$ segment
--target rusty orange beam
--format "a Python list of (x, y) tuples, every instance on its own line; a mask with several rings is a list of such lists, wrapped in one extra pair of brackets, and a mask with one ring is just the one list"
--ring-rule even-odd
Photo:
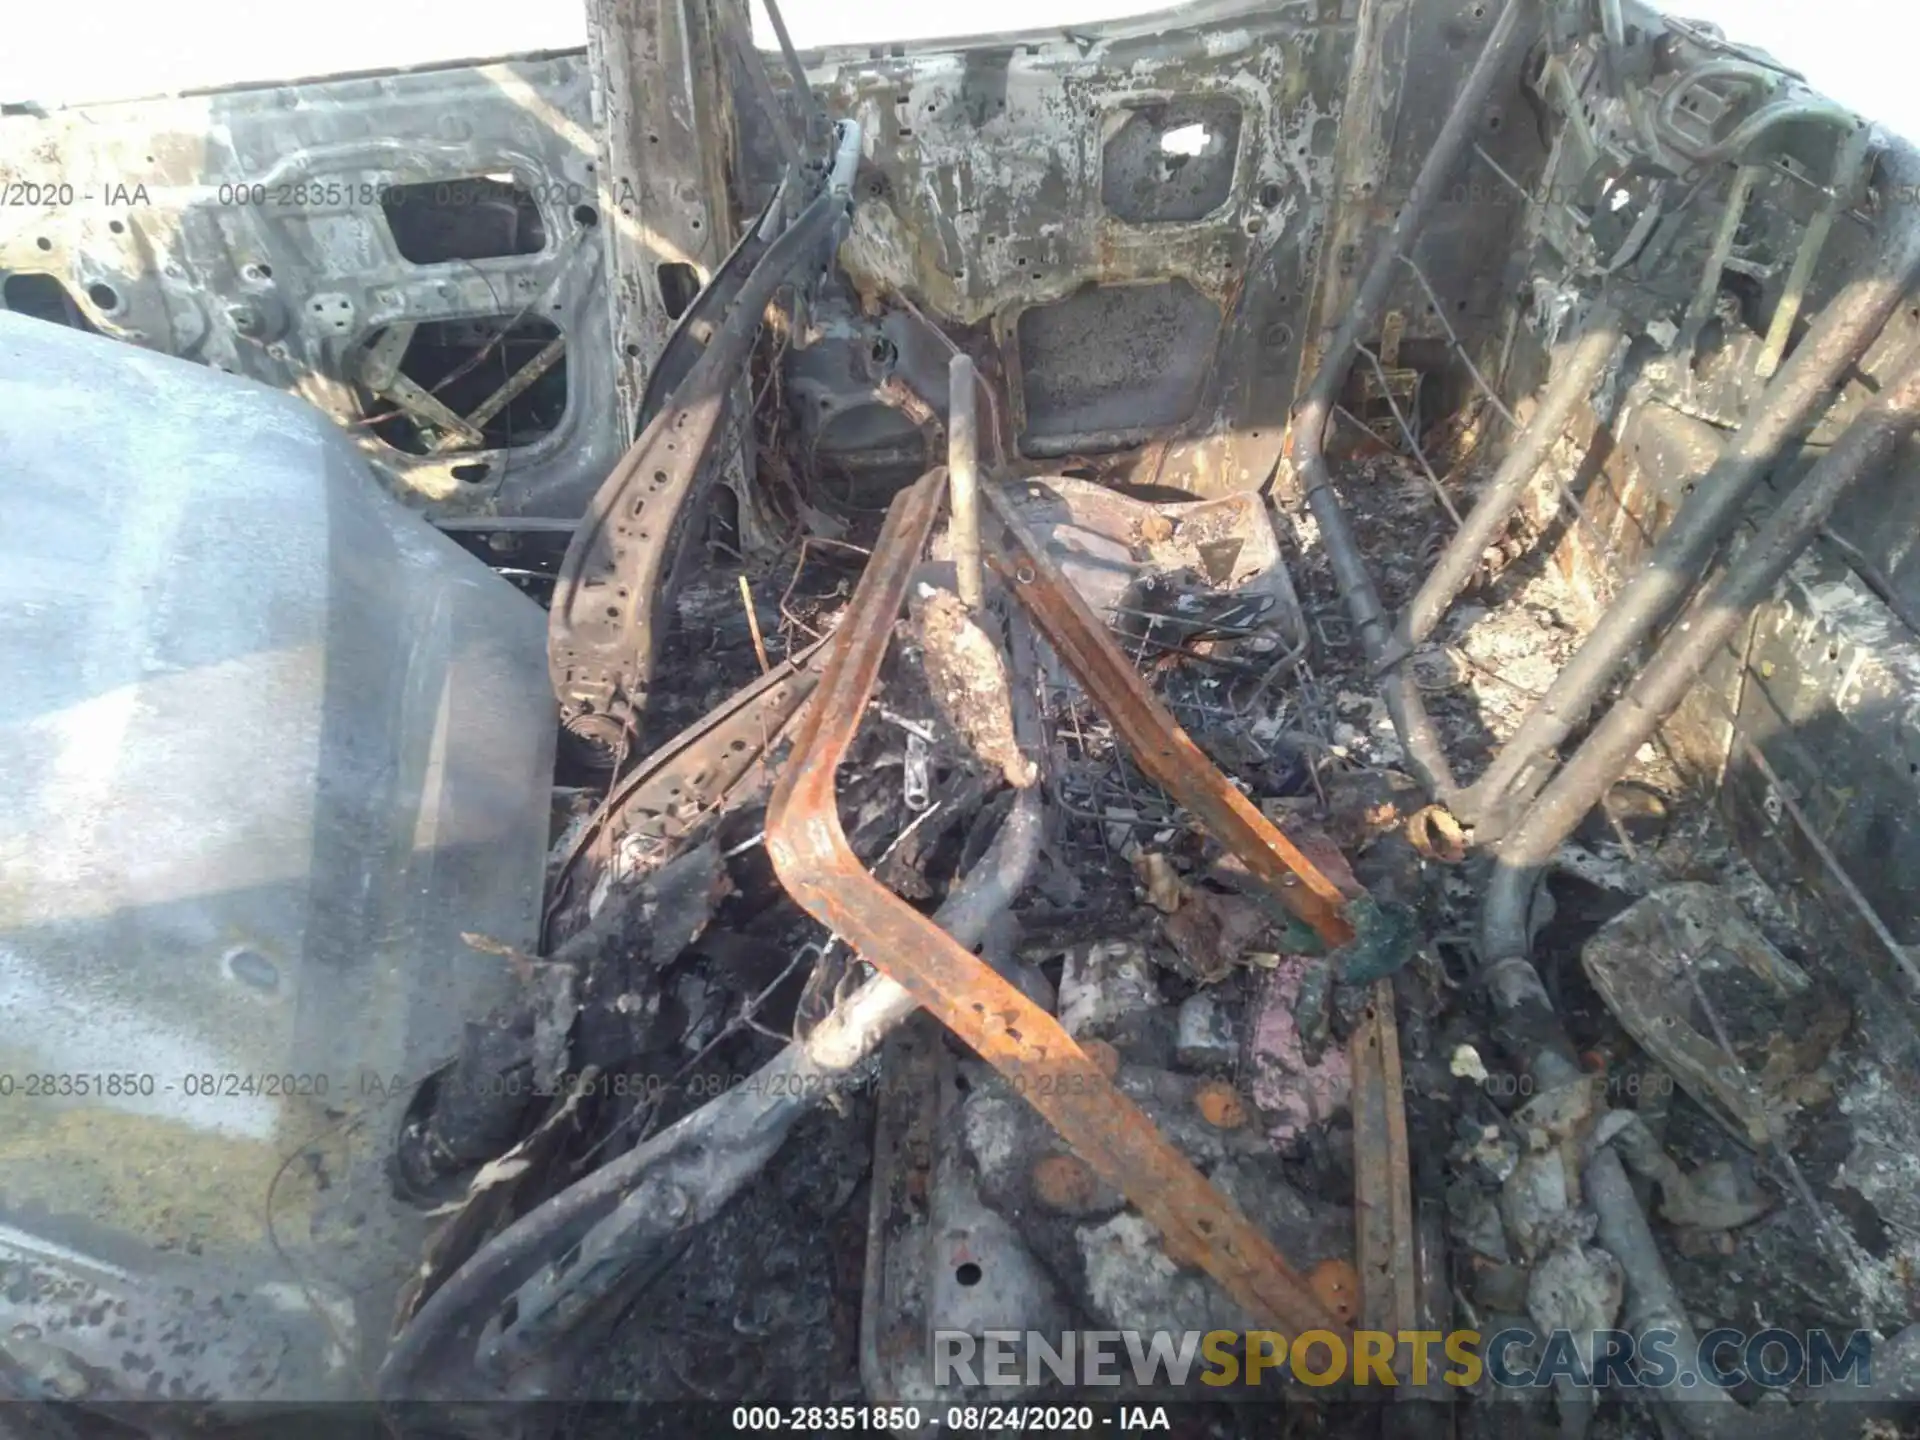
[(1000, 486), (983, 484), (980, 489), (1006, 530), (1009, 541), (1004, 558), (996, 553), (994, 562), (1033, 619), (1126, 746), (1139, 768), (1200, 821), (1227, 849), (1241, 858), (1289, 911), (1306, 923), (1333, 949), (1348, 943), (1355, 933), (1342, 912), (1347, 899), (1339, 884), (1261, 813), (1201, 751), (1120, 650), (1107, 629), (1026, 528)]
[(1361, 1286), (1363, 1324), (1395, 1334), (1418, 1328), (1416, 1237), (1411, 1184), (1410, 1152), (1404, 1101), (1404, 1076), (1399, 1048), (1392, 980), (1375, 980), (1364, 1015), (1349, 1040), (1355, 1175), (1356, 1257)]
[(945, 492), (946, 473), (936, 468), (897, 498), (833, 641), (833, 650), (771, 801), (766, 824), (766, 846), (780, 880), (799, 904), (895, 981), (1006, 1078), (1096, 1172), (1121, 1191), (1162, 1234), (1174, 1258), (1203, 1267), (1250, 1316), (1292, 1336), (1314, 1328), (1345, 1334), (1343, 1326), (1257, 1227), (1160, 1134), (1149, 1118), (1121, 1093), (1054, 1018), (865, 871), (848, 845), (838, 816), (834, 776), (862, 720), (907, 589)]

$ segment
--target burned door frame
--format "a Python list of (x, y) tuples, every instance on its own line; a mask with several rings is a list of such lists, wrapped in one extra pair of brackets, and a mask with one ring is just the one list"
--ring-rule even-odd
[[(0, 213), (0, 276), (50, 275), (68, 295), (67, 323), (294, 391), (342, 425), (400, 498), (440, 514), (577, 515), (623, 448), (605, 281), (619, 187), (603, 178), (587, 54), (571, 50), (469, 64), (257, 85), (0, 117), (0, 178), (24, 203)], [(503, 365), (487, 402), (465, 401), (468, 411), (513, 403), (510, 382), (528, 387), (564, 366), (565, 403), (555, 422), (529, 444), (479, 443), (427, 384), (373, 398), (364, 383), (374, 338), (393, 339), (373, 368), (398, 368), (416, 327), (490, 322), (552, 325), (560, 346), (523, 345), (522, 363)], [(463, 443), (412, 454), (382, 441), (365, 421), (374, 412), (413, 412)], [(395, 226), (418, 218), (443, 225), (455, 242), (445, 258), (409, 261)], [(506, 205), (531, 218), (524, 239), (466, 245)]]

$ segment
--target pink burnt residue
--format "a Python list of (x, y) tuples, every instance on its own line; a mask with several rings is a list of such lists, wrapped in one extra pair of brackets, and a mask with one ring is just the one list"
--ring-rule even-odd
[(1272, 1122), (1268, 1134), (1277, 1145), (1290, 1145), (1311, 1126), (1325, 1123), (1350, 1105), (1352, 1073), (1343, 1047), (1330, 1043), (1316, 1065), (1307, 1062), (1293, 1011), (1310, 960), (1296, 956), (1282, 956), (1278, 967), (1267, 975), (1257, 1000), (1251, 1055), (1251, 1094), (1255, 1103)]

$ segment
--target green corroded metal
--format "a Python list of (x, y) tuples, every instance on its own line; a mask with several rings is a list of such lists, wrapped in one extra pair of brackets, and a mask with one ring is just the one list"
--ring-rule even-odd
[(1408, 905), (1377, 901), (1369, 895), (1351, 899), (1342, 912), (1355, 931), (1355, 938), (1332, 954), (1331, 963), (1342, 984), (1363, 984), (1388, 976), (1407, 965), (1417, 950), (1420, 931), (1417, 915)]

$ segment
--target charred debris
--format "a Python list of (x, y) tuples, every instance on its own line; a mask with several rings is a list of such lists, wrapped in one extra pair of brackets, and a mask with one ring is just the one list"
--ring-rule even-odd
[[(506, 1393), (933, 1402), (967, 1397), (926, 1369), (933, 1329), (1564, 1329), (1865, 1328), (1884, 1336), (1868, 1401), (1898, 1401), (1918, 1382), (1907, 1187), (1911, 1058), (1871, 997), (1911, 1009), (1914, 958), (1786, 786), (1775, 819), (1842, 904), (1782, 906), (1736, 845), (1717, 802), (1730, 772), (1768, 766), (1710, 673), (1751, 649), (1759, 609), (1830, 540), (1836, 503), (1901, 462), (1920, 411), (1908, 302), (1920, 263), (1914, 155), (1708, 30), (1619, 10), (1506, 0), (1396, 216), (1354, 274), (1343, 320), (1304, 373), (1286, 452), (1263, 487), (1203, 498), (1139, 456), (1159, 443), (1036, 460), (1008, 433), (1005, 367), (981, 331), (937, 323), (906, 293), (858, 293), (838, 265), (869, 136), (821, 111), (803, 75), (744, 66), (783, 176), (675, 330), (649, 381), (637, 437), (536, 589), (549, 606), (550, 666), (567, 738), (541, 951), (517, 957), (524, 989), (416, 1099), (395, 1164), (408, 1191), (448, 1213), (404, 1306), (382, 1381), (389, 1397)], [(1415, 259), (1424, 224), (1478, 150), (1489, 96), (1518, 72), (1550, 149), (1524, 200), (1523, 286), (1493, 375), (1455, 334), (1424, 371), (1406, 362), (1389, 298), (1411, 273), (1445, 326), (1450, 305)], [(1854, 1436), (1873, 1405), (1743, 1390), (1599, 1395), (1577, 1381), (1413, 1419), (1378, 1406), (1339, 1424)], [(943, 357), (946, 388), (883, 383), (907, 441), (886, 465), (837, 469), (795, 421), (790, 368), (822, 314), (881, 311)], [(1690, 726), (1720, 748), (1705, 764), (1678, 736)]]

